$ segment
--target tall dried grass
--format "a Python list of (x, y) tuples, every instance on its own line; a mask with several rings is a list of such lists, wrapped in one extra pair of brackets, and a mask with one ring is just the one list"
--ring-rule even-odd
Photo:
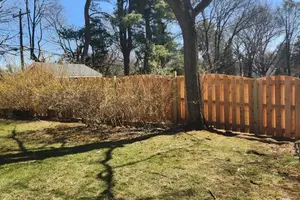
[(94, 124), (109, 123), (115, 125), (130, 123), (156, 123), (158, 124), (170, 122), (171, 118), (172, 86), (172, 79), (167, 77), (150, 75), (126, 77), (117, 79), (109, 78), (80, 78), (76, 79), (58, 78), (51, 72), (43, 68), (34, 68), (21, 73), (12, 74), (3, 76), (0, 81), (0, 109), (6, 109), (29, 110), (35, 113), (46, 113), (49, 109), (61, 113), (68, 110), (72, 110), (74, 116), (82, 119), (89, 124)]

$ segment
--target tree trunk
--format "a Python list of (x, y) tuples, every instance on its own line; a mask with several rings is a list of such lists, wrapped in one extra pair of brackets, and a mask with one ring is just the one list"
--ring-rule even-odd
[(197, 53), (197, 36), (195, 26), (195, 19), (190, 19), (185, 21), (183, 25), (182, 29), (184, 44), (184, 54), (185, 76), (185, 83), (187, 94), (188, 112), (189, 114), (188, 127), (199, 129), (203, 129), (204, 126), (201, 109), (201, 103), (202, 105), (201, 98), (199, 80), (197, 71), (197, 62), (198, 58)]
[[(127, 76), (130, 74), (130, 56), (132, 49), (132, 27), (130, 26), (128, 26), (123, 23), (119, 23), (119, 40), (121, 48), (121, 51), (123, 55), (123, 59), (124, 75)], [(118, 10), (117, 12), (121, 22), (122, 20), (122, 18), (127, 14), (128, 14), (132, 13), (132, 9), (131, 0), (128, 0), (127, 4), (128, 8), (126, 10), (124, 7), (124, 0), (118, 0), (117, 2), (118, 6)]]
[(184, 59), (185, 79), (185, 83), (187, 94), (187, 101), (189, 118), (188, 121), (188, 128), (197, 129), (204, 129), (204, 118), (202, 109), (201, 89), (199, 81), (197, 66), (198, 56), (197, 41), (197, 37), (195, 23), (195, 19), (197, 15), (201, 12), (210, 4), (212, 0), (202, 0), (193, 8), (192, 4), (190, 0), (183, 0), (179, 1), (171, 0), (165, 0), (169, 5), (173, 11), (178, 21), (182, 31), (184, 43)]
[(144, 53), (144, 68), (143, 72), (146, 73), (150, 73), (149, 60), (151, 50), (151, 46), (152, 36), (150, 22), (150, 15), (151, 9), (149, 8), (148, 7), (145, 11), (145, 23), (146, 41), (146, 49)]
[(246, 62), (247, 63), (246, 67), (247, 69), (247, 73), (245, 75), (247, 76), (245, 77), (252, 78), (253, 68), (253, 58), (249, 57)]
[(290, 76), (291, 76), (291, 66), (290, 61), (291, 55), (290, 50), (291, 52), (290, 44), (290, 40), (287, 36), (286, 47), (286, 61), (287, 67), (286, 65), (287, 69), (287, 75)]
[(85, 39), (84, 43), (83, 54), (81, 62), (84, 63), (85, 63), (85, 60), (88, 54), (89, 45), (91, 40), (91, 31), (90, 16), (89, 11), (91, 3), (91, 0), (86, 0), (86, 3), (84, 9), (85, 26)]
[(124, 64), (124, 75), (127, 76), (130, 74), (130, 52), (126, 51), (123, 52)]

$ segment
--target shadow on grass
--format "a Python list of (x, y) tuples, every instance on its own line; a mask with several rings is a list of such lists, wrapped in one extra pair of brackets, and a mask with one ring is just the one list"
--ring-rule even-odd
[(234, 137), (248, 140), (252, 141), (256, 141), (268, 144), (278, 144), (276, 145), (286, 144), (290, 142), (295, 142), (297, 139), (281, 137), (277, 137), (265, 135), (259, 135), (244, 133), (236, 133), (229, 131), (223, 131), (212, 128), (211, 127), (208, 131), (215, 134), (224, 136), (229, 137)]
[[(197, 192), (193, 189), (192, 188), (183, 190), (177, 190), (173, 188), (168, 188), (169, 192), (163, 193), (155, 196), (151, 196), (147, 197), (138, 198), (135, 200), (146, 200), (161, 199), (165, 200), (182, 199), (188, 199), (192, 197), (195, 197), (196, 193)], [(83, 197), (78, 199), (81, 200), (116, 200), (116, 198), (114, 197), (112, 198), (101, 196), (97, 197)], [(125, 200), (125, 198), (118, 198), (118, 200)]]
[[(105, 190), (100, 194), (97, 197), (85, 198), (82, 199), (115, 199), (113, 192), (113, 168), (109, 164), (109, 162), (112, 158), (112, 154), (115, 149), (123, 147), (125, 145), (134, 143), (149, 139), (153, 137), (164, 135), (172, 135), (178, 132), (170, 131), (151, 133), (145, 135), (128, 139), (123, 139), (116, 141), (98, 142), (70, 147), (65, 147), (57, 148), (46, 150), (36, 150), (34, 151), (26, 150), (24, 146), (22, 141), (17, 138), (15, 130), (14, 132), (13, 130), (11, 138), (17, 142), (19, 147), (22, 152), (20, 153), (0, 155), (0, 165), (10, 164), (14, 163), (30, 161), (39, 160), (43, 160), (49, 158), (59, 157), (69, 155), (88, 152), (93, 150), (100, 149), (108, 149), (105, 155), (105, 159), (99, 162), (104, 166), (105, 170), (98, 174), (96, 178), (105, 182), (106, 186)], [(150, 158), (143, 160), (134, 162), (123, 165), (117, 167), (123, 167), (127, 165), (132, 165), (152, 158)], [(56, 138), (56, 140), (63, 141), (63, 138)], [(49, 129), (44, 131), (48, 132), (52, 132), (53, 130)], [(75, 128), (75, 132), (79, 131)]]
[[(100, 139), (110, 133), (110, 132), (95, 130), (96, 131), (87, 130), (86, 127), (71, 127), (66, 128), (62, 127), (61, 129), (48, 129), (41, 131), (28, 132), (17, 136), (15, 131), (12, 132), (12, 138), (17, 142), (19, 147), (22, 152), (21, 153), (13, 154), (0, 155), (0, 165), (27, 161), (40, 160), (57, 157), (87, 152), (98, 149), (107, 149), (104, 160), (100, 161), (100, 163), (105, 169), (97, 175), (97, 178), (105, 183), (106, 187), (98, 196), (92, 197), (80, 198), (89, 200), (96, 199), (116, 199), (113, 191), (114, 185), (114, 169), (136, 164), (150, 159), (161, 154), (160, 152), (144, 159), (127, 163), (113, 168), (108, 162), (112, 159), (113, 151), (118, 148), (121, 148), (125, 145), (131, 144), (149, 139), (161, 135), (173, 135), (180, 132), (185, 132), (181, 130), (177, 131), (169, 131), (153, 133), (153, 132), (146, 135), (138, 136), (133, 138), (119, 139), (115, 141), (99, 142), (90, 143), (90, 144), (77, 145), (73, 147), (64, 147), (47, 150), (34, 149), (36, 151), (26, 150), (21, 139), (30, 140), (33, 134), (28, 134), (29, 132), (41, 137), (39, 141), (50, 143), (54, 143), (58, 142), (63, 144), (74, 134), (82, 136), (82, 142), (87, 141), (91, 141), (91, 138), (96, 138)], [(194, 190), (188, 190), (178, 191), (169, 189), (171, 190), (167, 193), (157, 196), (142, 198), (139, 200), (146, 200), (155, 198), (158, 199), (170, 199), (174, 198), (185, 199), (194, 195)], [(230, 137), (237, 137), (237, 134), (232, 134), (228, 135), (220, 132), (218, 134)], [(42, 134), (50, 134), (51, 138), (47, 142), (48, 137), (43, 138)], [(193, 140), (200, 142), (202, 141), (193, 136)], [(164, 176), (163, 174), (155, 174), (157, 175)], [(75, 138), (77, 141), (78, 137)]]
[(21, 152), (26, 153), (27, 151), (27, 150), (24, 146), (22, 141), (17, 138), (16, 129), (15, 128), (13, 129), (11, 134), (12, 134), (11, 138), (16, 141)]
[(131, 144), (137, 142), (149, 139), (153, 137), (159, 136), (162, 135), (171, 135), (176, 134), (175, 132), (171, 131), (164, 131), (166, 132), (154, 133), (153, 133), (146, 135), (129, 139), (124, 139), (116, 141), (99, 142), (81, 145), (76, 146), (72, 147), (68, 147), (58, 148), (47, 150), (30, 151), (13, 154), (10, 154), (0, 155), (0, 165), (22, 162), (27, 161), (39, 160), (43, 160), (49, 158), (57, 157), (74, 154), (83, 153), (94, 150), (98, 149), (111, 148), (115, 148), (120, 147), (127, 144)]
[[(175, 150), (179, 150), (184, 149), (183, 147), (171, 149), (167, 151), (154, 154), (144, 159), (139, 160), (131, 162), (121, 165), (113, 167), (109, 165), (109, 161), (113, 159), (112, 154), (115, 149), (123, 147), (123, 145), (119, 145), (121, 146), (115, 146), (111, 148), (108, 149), (105, 154), (105, 159), (100, 162), (104, 167), (105, 169), (97, 175), (97, 178), (102, 181), (106, 184), (106, 187), (98, 196), (94, 197), (84, 197), (79, 199), (82, 200), (105, 200), (103, 199), (111, 200), (115, 200), (117, 199), (114, 194), (113, 187), (114, 189), (114, 170), (118, 168), (122, 168), (127, 166), (131, 166), (140, 163), (150, 160), (156, 157), (161, 156), (167, 153), (171, 152)], [(173, 192), (163, 195), (161, 195), (157, 198), (161, 199), (162, 197), (171, 199), (173, 199), (169, 197), (180, 197), (178, 196), (184, 197), (193, 196), (195, 192), (189, 189), (189, 190), (174, 192), (172, 188), (169, 190)], [(173, 179), (160, 173), (147, 171), (147, 173), (148, 173), (160, 176), (166, 178), (168, 178)], [(153, 199), (155, 197), (145, 197), (147, 198), (142, 198), (141, 200)], [(188, 148), (192, 146), (187, 147)]]
[[(113, 170), (112, 166), (110, 166), (108, 162), (112, 159), (112, 151), (118, 147), (112, 147), (106, 152), (104, 160), (100, 162), (105, 168), (105, 170), (98, 174), (97, 177), (97, 178), (101, 180), (106, 184), (106, 188), (98, 197), (98, 199), (105, 199), (103, 198), (110, 199), (115, 199), (115, 197), (113, 191)], [(120, 147), (122, 146), (117, 146)]]

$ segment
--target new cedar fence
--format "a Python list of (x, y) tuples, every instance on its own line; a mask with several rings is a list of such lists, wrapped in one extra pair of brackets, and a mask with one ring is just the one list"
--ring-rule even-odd
[[(300, 138), (300, 79), (284, 76), (268, 77), (253, 79), (241, 77), (224, 75), (211, 74), (201, 75), (203, 101), (204, 99), (204, 115), (208, 124), (218, 129), (230, 130), (235, 131), (253, 133), (257, 135), (265, 135), (277, 137), (294, 138)], [(181, 76), (176, 78), (177, 88), (178, 93), (177, 102), (173, 109), (177, 117), (173, 117), (175, 123), (184, 123), (188, 118), (187, 113), (184, 81), (184, 77)]]
[[(253, 79), (235, 76), (211, 74), (206, 74), (200, 76), (202, 92), (204, 103), (204, 115), (208, 124), (218, 129), (252, 133), (259, 135), (265, 135), (277, 137), (294, 138), (300, 138), (300, 79), (285, 76), (269, 77)], [(138, 106), (140, 98), (135, 100), (131, 107), (137, 107), (137, 116), (136, 120), (147, 122), (170, 122), (174, 124), (184, 124), (188, 118), (187, 113), (186, 95), (183, 76), (173, 77), (150, 75), (142, 75), (119, 78), (96, 78), (95, 87), (102, 88), (113, 82), (115, 89), (116, 98), (122, 98), (126, 95), (141, 93), (139, 97), (143, 98), (143, 106)], [(74, 113), (69, 111), (63, 112), (64, 118), (76, 117)], [(37, 116), (47, 116), (48, 114), (38, 113)], [(90, 81), (87, 79), (80, 79), (81, 82)], [(154, 99), (158, 101), (153, 104)]]

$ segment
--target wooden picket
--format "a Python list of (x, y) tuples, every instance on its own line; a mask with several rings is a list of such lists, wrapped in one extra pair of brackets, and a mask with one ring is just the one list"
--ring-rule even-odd
[(300, 79), (296, 79), (295, 82), (295, 113), (296, 111), (295, 120), (296, 124), (295, 131), (295, 138), (300, 138)]
[[(218, 129), (253, 133), (257, 135), (264, 135), (276, 137), (295, 138), (300, 138), (300, 79), (289, 77), (280, 76), (274, 77), (269, 77), (253, 79), (241, 77), (215, 74), (206, 74), (201, 76), (204, 107), (204, 115), (208, 124)], [(181, 110), (181, 122), (185, 122), (187, 112), (185, 95), (180, 95), (181, 98), (178, 110)], [(178, 77), (180, 80), (181, 92), (185, 93), (184, 80), (182, 77)]]

